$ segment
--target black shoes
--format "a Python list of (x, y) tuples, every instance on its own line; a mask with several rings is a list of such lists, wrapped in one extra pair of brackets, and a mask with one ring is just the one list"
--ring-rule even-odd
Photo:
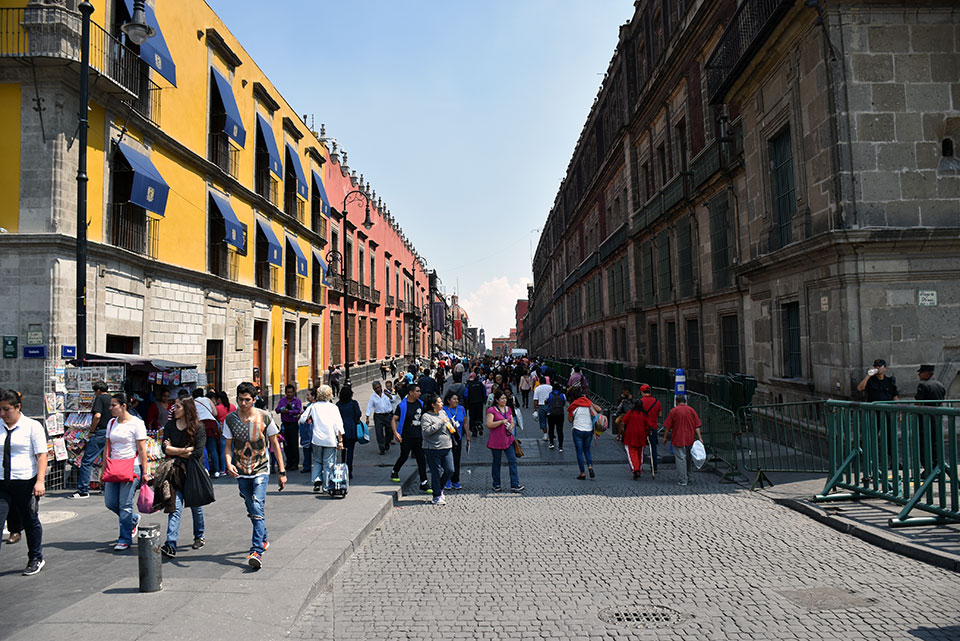
[(45, 561), (41, 558), (34, 558), (29, 561), (26, 567), (22, 573), (23, 576), (29, 576), (34, 575), (40, 572), (45, 565)]

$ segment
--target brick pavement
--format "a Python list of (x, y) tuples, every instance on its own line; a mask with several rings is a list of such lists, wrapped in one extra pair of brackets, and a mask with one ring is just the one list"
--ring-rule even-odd
[[(673, 465), (665, 465), (657, 480), (632, 481), (625, 464), (597, 466), (597, 480), (578, 482), (571, 448), (567, 463), (522, 466), (521, 479), (528, 489), (522, 496), (492, 493), (483, 449), (475, 448), (469, 458), (475, 462), (464, 492), (450, 495), (446, 506), (430, 506), (419, 498), (404, 498), (388, 520), (357, 550), (330, 585), (304, 611), (290, 635), (301, 639), (655, 639), (777, 640), (850, 639), (960, 639), (960, 576), (883, 550), (835, 531), (737, 485), (723, 484), (712, 474), (699, 472), (689, 487), (677, 487)], [(656, 607), (667, 607), (683, 620), (678, 625), (642, 630), (601, 622), (598, 614), (606, 608), (652, 613)]]

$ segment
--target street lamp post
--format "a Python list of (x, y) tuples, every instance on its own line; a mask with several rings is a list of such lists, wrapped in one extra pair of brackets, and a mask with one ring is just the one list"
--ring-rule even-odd
[(343, 224), (341, 232), (343, 239), (343, 253), (339, 252), (336, 248), (332, 248), (326, 255), (327, 265), (335, 265), (339, 260), (342, 289), (342, 306), (344, 318), (343, 326), (344, 330), (344, 384), (348, 385), (350, 381), (350, 361), (349, 314), (348, 310), (349, 298), (347, 282), (348, 270), (346, 262), (347, 236), (347, 205), (352, 195), (354, 200), (358, 200), (361, 196), (365, 202), (365, 218), (361, 225), (368, 231), (374, 224), (370, 217), (370, 201), (368, 196), (362, 191), (358, 189), (349, 192), (345, 195), (342, 208)]

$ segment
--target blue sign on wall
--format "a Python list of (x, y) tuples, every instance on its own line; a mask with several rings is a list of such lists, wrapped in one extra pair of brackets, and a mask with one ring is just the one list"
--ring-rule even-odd
[(46, 345), (23, 346), (23, 358), (30, 358), (41, 359), (46, 358)]
[(76, 358), (76, 346), (70, 345), (62, 345), (61, 348), (61, 358), (65, 359), (72, 358)]

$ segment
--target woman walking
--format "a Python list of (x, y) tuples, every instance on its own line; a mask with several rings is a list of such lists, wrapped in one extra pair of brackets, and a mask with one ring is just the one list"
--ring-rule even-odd
[(362, 418), (362, 413), (359, 404), (353, 397), (353, 391), (351, 386), (345, 385), (341, 390), (337, 404), (342, 419), (343, 429), (341, 462), (346, 463), (349, 471), (349, 479), (353, 479), (353, 462), (354, 450), (358, 440), (357, 428)]
[(521, 376), (518, 386), (522, 397), (522, 408), (529, 408), (529, 401), (530, 393), (533, 387), (533, 374), (524, 372)]
[(567, 399), (563, 392), (562, 386), (558, 383), (551, 388), (547, 397), (545, 410), (549, 429), (549, 449), (553, 449), (555, 438), (559, 448), (559, 452), (563, 453), (564, 433), (563, 422), (565, 405)]
[(514, 423), (513, 412), (507, 405), (507, 396), (501, 389), (493, 393), (493, 404), (486, 412), (485, 424), (489, 434), (487, 446), (491, 451), (492, 457), (492, 469), (493, 491), (498, 492), (502, 490), (501, 483), (501, 458), (505, 454), (508, 463), (511, 486), (511, 491), (519, 493), (525, 489), (520, 483), (516, 455), (514, 447), (515, 438), (513, 432)]
[(424, 394), (424, 405), (425, 411), (421, 418), (421, 427), (423, 438), (423, 447), (431, 473), (431, 487), (435, 489), (432, 501), (433, 505), (442, 505), (446, 503), (444, 495), (444, 491), (454, 472), (453, 447), (453, 441), (452, 434), (457, 433), (445, 412), (441, 411), (443, 403), (438, 395), (433, 393)]
[(112, 396), (110, 403), (110, 411), (113, 418), (107, 425), (104, 458), (107, 463), (104, 473), (104, 501), (107, 508), (118, 516), (119, 522), (119, 535), (113, 550), (118, 551), (126, 551), (132, 544), (140, 517), (134, 513), (134, 500), (140, 482), (149, 482), (149, 475), (141, 471), (146, 470), (147, 458), (146, 446), (147, 436), (146, 427), (143, 421), (129, 413), (127, 396), (121, 392)]
[(460, 482), (460, 469), (462, 448), (464, 437), (469, 444), (471, 438), (469, 432), (464, 429), (466, 422), (466, 410), (460, 403), (460, 396), (453, 390), (449, 390), (443, 398), (443, 411), (457, 432), (453, 437), (452, 453), (453, 457), (453, 473), (448, 483), (446, 483), (444, 489), (462, 489)]
[(16, 513), (26, 536), (28, 552), (28, 563), (22, 574), (28, 576), (38, 574), (45, 565), (42, 552), (42, 528), (39, 517), (38, 502), (45, 493), (45, 477), (47, 465), (46, 433), (43, 426), (37, 421), (21, 414), (22, 400), (18, 392), (9, 389), (0, 393), (0, 419), (3, 429), (0, 433), (0, 462), (0, 523), (5, 522), (10, 511)]
[[(168, 524), (165, 543), (161, 548), (162, 555), (173, 558), (177, 555), (180, 522), (184, 506), (189, 507), (192, 514), (194, 539), (192, 549), (200, 549), (205, 545), (204, 514), (202, 506), (205, 499), (185, 489), (189, 486), (193, 486), (197, 479), (192, 476), (203, 472), (202, 459), (205, 447), (206, 437), (204, 426), (200, 423), (195, 402), (190, 396), (178, 398), (173, 407), (173, 420), (169, 422), (164, 430), (161, 448), (168, 460), (183, 459), (180, 463), (183, 468), (183, 485), (170, 489), (176, 492), (175, 509), (168, 517)], [(157, 494), (162, 494), (162, 488), (157, 488)]]
[(570, 393), (572, 399), (567, 411), (572, 427), (572, 435), (576, 451), (580, 473), (577, 480), (586, 480), (585, 466), (590, 478), (594, 478), (595, 474), (592, 464), (591, 446), (593, 435), (593, 418), (601, 412), (601, 408), (590, 401), (586, 396), (581, 393), (579, 388), (573, 388)]
[(313, 492), (327, 491), (329, 487), (329, 479), (335, 463), (337, 450), (343, 450), (343, 420), (338, 408), (332, 401), (333, 391), (329, 385), (321, 385), (317, 391), (317, 399), (300, 418), (300, 423), (312, 422), (313, 428), (311, 438), (312, 450), (312, 476), (314, 483)]

